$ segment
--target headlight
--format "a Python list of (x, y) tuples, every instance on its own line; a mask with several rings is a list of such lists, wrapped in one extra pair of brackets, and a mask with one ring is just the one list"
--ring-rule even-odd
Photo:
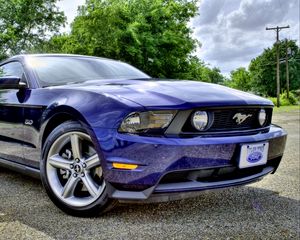
[(261, 109), (259, 113), (258, 118), (260, 126), (263, 126), (265, 123), (267, 118), (266, 111), (263, 109)]
[(192, 115), (192, 119), (191, 119), (193, 127), (199, 131), (202, 131), (206, 128), (208, 124), (208, 116), (207, 112), (203, 111), (197, 111)]
[(176, 113), (176, 111), (148, 111), (150, 112), (145, 112), (133, 113), (129, 114), (123, 121), (120, 127), (119, 128), (119, 132), (134, 133), (144, 132), (151, 129), (163, 129), (167, 127), (169, 125), (173, 118)]

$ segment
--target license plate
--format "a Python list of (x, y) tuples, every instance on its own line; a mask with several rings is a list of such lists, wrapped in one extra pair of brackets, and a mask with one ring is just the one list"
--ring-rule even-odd
[(239, 168), (246, 168), (266, 164), (267, 160), (269, 144), (268, 142), (262, 142), (264, 143), (246, 144), (241, 145), (241, 149), (239, 161)]

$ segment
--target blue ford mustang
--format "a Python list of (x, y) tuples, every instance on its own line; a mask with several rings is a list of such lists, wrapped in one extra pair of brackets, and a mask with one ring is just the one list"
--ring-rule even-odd
[(256, 181), (268, 174), (276, 171), (284, 151), (287, 134), (278, 126), (271, 124), (273, 106), (271, 102), (263, 98), (222, 86), (202, 82), (154, 79), (131, 66), (122, 62), (99, 58), (74, 55), (52, 55), (23, 55), (10, 58), (0, 64), (0, 166), (36, 176), (40, 176), (47, 193), (52, 201), (61, 209), (70, 214), (82, 216), (102, 213), (110, 209), (119, 201), (165, 201), (198, 195), (201, 190), (214, 189), (245, 184)]

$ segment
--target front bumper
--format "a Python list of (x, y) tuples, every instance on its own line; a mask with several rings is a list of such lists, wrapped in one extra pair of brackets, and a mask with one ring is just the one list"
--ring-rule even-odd
[[(104, 175), (108, 185), (111, 198), (130, 200), (144, 200), (162, 196), (166, 199), (170, 199), (170, 195), (184, 196), (188, 196), (191, 194), (182, 194), (182, 192), (190, 193), (191, 192), (233, 186), (244, 184), (259, 180), (264, 176), (270, 173), (274, 173), (279, 164), (284, 151), (286, 140), (286, 133), (278, 126), (272, 125), (267, 133), (259, 133), (254, 135), (223, 137), (168, 138), (146, 137), (133, 135), (121, 134), (117, 133), (114, 129), (108, 130), (98, 129), (94, 129), (99, 142), (103, 156)], [(269, 149), (267, 165), (261, 167), (255, 172), (242, 175), (239, 172), (233, 179), (222, 178), (212, 181), (204, 181), (188, 178), (188, 182), (180, 178), (176, 181), (164, 181), (165, 176), (177, 172), (196, 172), (200, 170), (229, 169), (237, 166), (237, 157), (239, 153), (241, 143), (252, 143), (266, 141), (269, 141)], [(134, 170), (122, 170), (114, 169), (112, 163), (114, 162), (136, 164), (140, 167)]]

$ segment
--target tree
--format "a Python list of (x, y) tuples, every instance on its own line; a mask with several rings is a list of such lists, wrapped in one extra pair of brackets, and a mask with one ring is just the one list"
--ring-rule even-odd
[[(92, 55), (111, 58), (125, 61), (143, 70), (154, 77), (160, 77), (177, 78), (185, 73), (188, 73), (190, 64), (193, 64), (190, 60), (191, 55), (198, 45), (198, 41), (192, 38), (192, 31), (187, 24), (197, 13), (197, 4), (198, 0), (124, 0), (87, 0), (85, 5), (80, 8), (77, 16), (72, 24), (72, 29), (71, 33), (67, 38), (64, 34), (60, 40), (58, 35), (50, 41), (44, 49), (53, 49), (63, 52)], [(57, 42), (62, 46), (55, 48)]]
[(200, 79), (208, 79), (208, 83), (209, 82), (217, 84), (223, 84), (224, 80), (224, 76), (221, 73), (220, 69), (216, 67), (211, 68), (205, 67), (203, 70), (202, 78)]
[[(262, 54), (255, 58), (250, 61), (249, 69), (252, 81), (252, 88), (257, 92), (263, 95), (270, 96), (276, 96), (276, 48), (274, 44), (273, 47), (265, 49)], [(290, 58), (289, 62), (290, 80), (290, 90), (295, 90), (300, 88), (300, 50), (295, 41), (289, 40), (288, 45), (291, 49), (293, 54)], [(286, 74), (284, 61), (280, 65), (280, 77), (281, 93), (286, 87)], [(280, 57), (283, 61), (285, 57), (286, 45), (285, 41), (281, 41), (279, 48)]]
[(250, 74), (245, 68), (241, 67), (237, 69), (230, 72), (230, 81), (226, 84), (229, 86), (233, 88), (239, 89), (243, 91), (251, 91), (252, 87), (252, 83)]
[(183, 67), (186, 67), (182, 69), (182, 73), (178, 73), (177, 76), (179, 79), (200, 80), (206, 82), (221, 84), (224, 82), (224, 76), (221, 74), (220, 69), (216, 68), (217, 67), (210, 68), (202, 61), (197, 57), (195, 56), (190, 56), (188, 59), (188, 63)]
[(64, 24), (66, 20), (64, 13), (59, 11), (56, 5), (57, 0), (8, 0), (0, 0), (0, 59), (8, 56), (18, 54), (24, 52), (31, 47), (41, 43), (46, 38), (47, 34), (58, 31), (60, 26)]

